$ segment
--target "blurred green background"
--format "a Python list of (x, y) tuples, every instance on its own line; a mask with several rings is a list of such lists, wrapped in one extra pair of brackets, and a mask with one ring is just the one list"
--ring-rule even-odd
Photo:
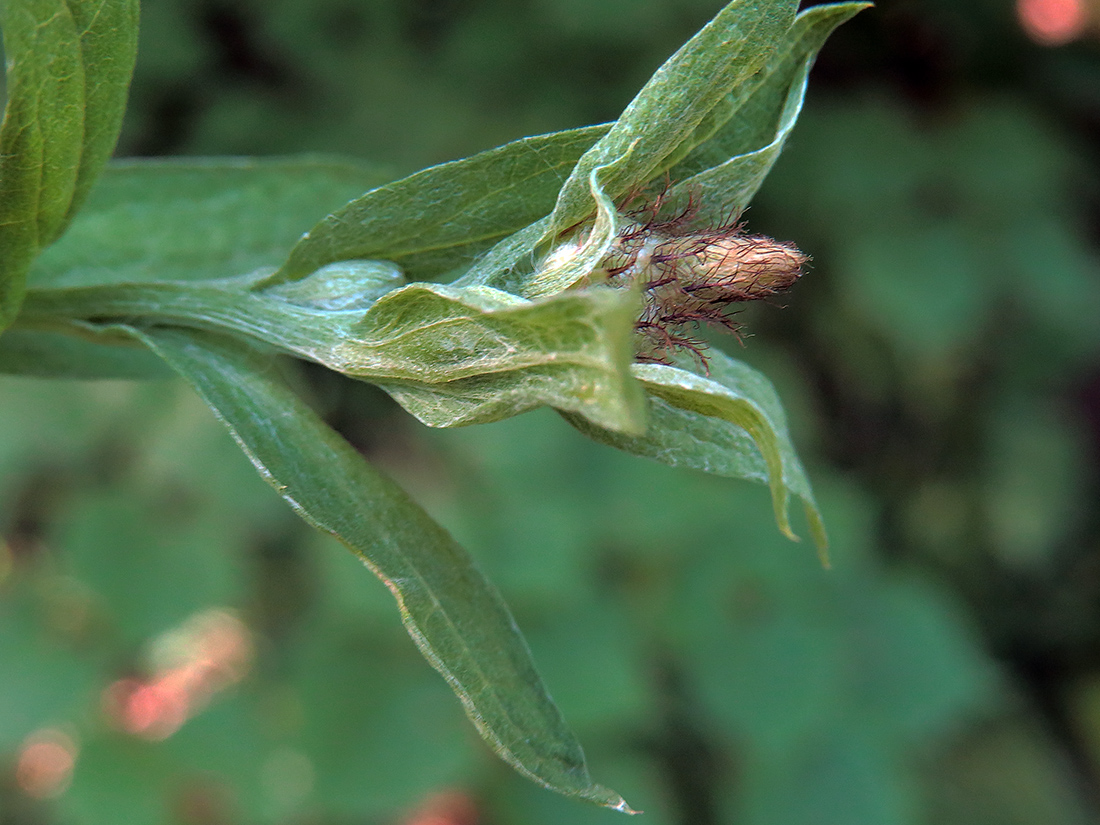
[[(810, 272), (780, 306), (754, 307), (743, 316), (752, 337), (718, 344), (765, 371), (778, 386), (832, 535), (833, 570), (821, 570), (811, 549), (778, 536), (765, 488), (661, 467), (588, 442), (548, 410), (465, 431), (427, 431), (374, 389), (310, 368), (303, 379), (330, 421), (454, 532), (506, 594), (551, 690), (585, 746), (596, 779), (620, 791), (651, 825), (1053, 825), (1100, 822), (1100, 152), (1100, 42), (1089, 35), (1057, 47), (1028, 40), (1009, 0), (885, 0), (834, 35), (815, 68), (803, 121), (747, 218), (751, 230), (794, 240), (815, 258)], [(482, 745), (446, 686), (406, 638), (389, 595), (345, 549), (307, 529), (262, 481), (202, 404), (179, 383), (69, 383), (3, 378), (0, 390), (0, 817), (2, 825), (314, 823), (421, 825), (549, 825), (623, 822), (620, 815), (559, 798), (514, 775)], [(399, 174), (531, 134), (613, 119), (658, 64), (719, 9), (711, 0), (145, 0), (140, 58), (119, 155), (342, 153), (380, 162)]]

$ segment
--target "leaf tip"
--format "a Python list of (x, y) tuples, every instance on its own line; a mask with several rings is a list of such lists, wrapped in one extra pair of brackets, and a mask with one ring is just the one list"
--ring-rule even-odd
[(595, 786), (595, 790), (598, 795), (597, 800), (604, 807), (623, 813), (630, 815), (635, 815), (642, 814), (643, 811), (631, 808), (624, 798), (615, 792), (607, 788), (600, 786)]
[(805, 515), (809, 523), (811, 535), (817, 548), (819, 559), (823, 568), (829, 570), (832, 566), (828, 550), (829, 542), (822, 517), (816, 505), (812, 500), (804, 499), (803, 503)]

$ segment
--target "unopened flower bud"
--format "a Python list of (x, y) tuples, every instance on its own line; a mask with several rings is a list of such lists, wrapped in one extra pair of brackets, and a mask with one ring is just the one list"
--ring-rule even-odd
[(744, 234), (737, 223), (712, 229), (688, 230), (682, 225), (690, 216), (689, 212), (671, 221), (650, 220), (629, 225), (620, 233), (602, 268), (611, 284), (640, 284), (646, 304), (636, 326), (639, 335), (638, 360), (668, 363), (676, 349), (688, 349), (706, 364), (702, 351), (706, 345), (692, 334), (702, 325), (722, 327), (736, 334), (740, 328), (730, 317), (731, 307), (742, 302), (767, 298), (787, 290), (799, 277), (808, 258), (792, 244), (779, 242), (769, 237)]
[(734, 302), (765, 298), (786, 290), (798, 280), (807, 257), (792, 245), (779, 242), (766, 236), (739, 235), (719, 237), (687, 236), (667, 241), (658, 249), (659, 255), (679, 271), (678, 281), (685, 293), (704, 294), (710, 299)]

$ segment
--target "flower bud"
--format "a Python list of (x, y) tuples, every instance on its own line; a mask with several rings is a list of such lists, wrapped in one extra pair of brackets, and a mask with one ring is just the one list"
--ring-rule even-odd
[(712, 300), (735, 302), (765, 298), (786, 290), (798, 280), (807, 257), (791, 244), (782, 243), (768, 237), (738, 234), (724, 237), (688, 236), (667, 241), (658, 249), (658, 254), (678, 270), (680, 287), (689, 294), (705, 295)]
[(691, 334), (703, 326), (719, 326), (737, 334), (740, 328), (730, 317), (731, 307), (742, 302), (767, 298), (785, 291), (797, 281), (808, 258), (793, 245), (764, 236), (745, 235), (738, 224), (703, 230), (684, 230), (681, 219), (631, 224), (623, 229), (601, 266), (611, 284), (641, 284), (645, 305), (636, 327), (639, 333), (638, 360), (669, 363), (676, 350), (687, 349), (705, 363), (705, 343)]

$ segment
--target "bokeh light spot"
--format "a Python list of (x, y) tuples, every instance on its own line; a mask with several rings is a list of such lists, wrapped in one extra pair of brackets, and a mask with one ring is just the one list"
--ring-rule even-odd
[(19, 753), (16, 768), (16, 780), (20, 789), (29, 796), (38, 799), (45, 799), (59, 796), (69, 785), (78, 752), (77, 746), (73, 739), (63, 732), (53, 728), (45, 728), (31, 734), (24, 743)]
[(1088, 23), (1088, 15), (1084, 0), (1017, 0), (1017, 15), (1021, 25), (1029, 37), (1038, 43), (1051, 46), (1062, 45), (1078, 38), (1084, 33)]
[(253, 644), (249, 630), (240, 620), (227, 611), (216, 609), (196, 614), (181, 627), (165, 634), (154, 642), (154, 658), (158, 664), (152, 677), (144, 680), (122, 679), (111, 684), (103, 693), (103, 706), (107, 715), (118, 728), (130, 734), (153, 740), (160, 740), (172, 735), (192, 716), (203, 708), (215, 693), (243, 679), (250, 667), (253, 654)]
[(460, 791), (443, 791), (430, 796), (404, 821), (403, 825), (478, 825), (480, 817), (477, 805), (469, 795)]

